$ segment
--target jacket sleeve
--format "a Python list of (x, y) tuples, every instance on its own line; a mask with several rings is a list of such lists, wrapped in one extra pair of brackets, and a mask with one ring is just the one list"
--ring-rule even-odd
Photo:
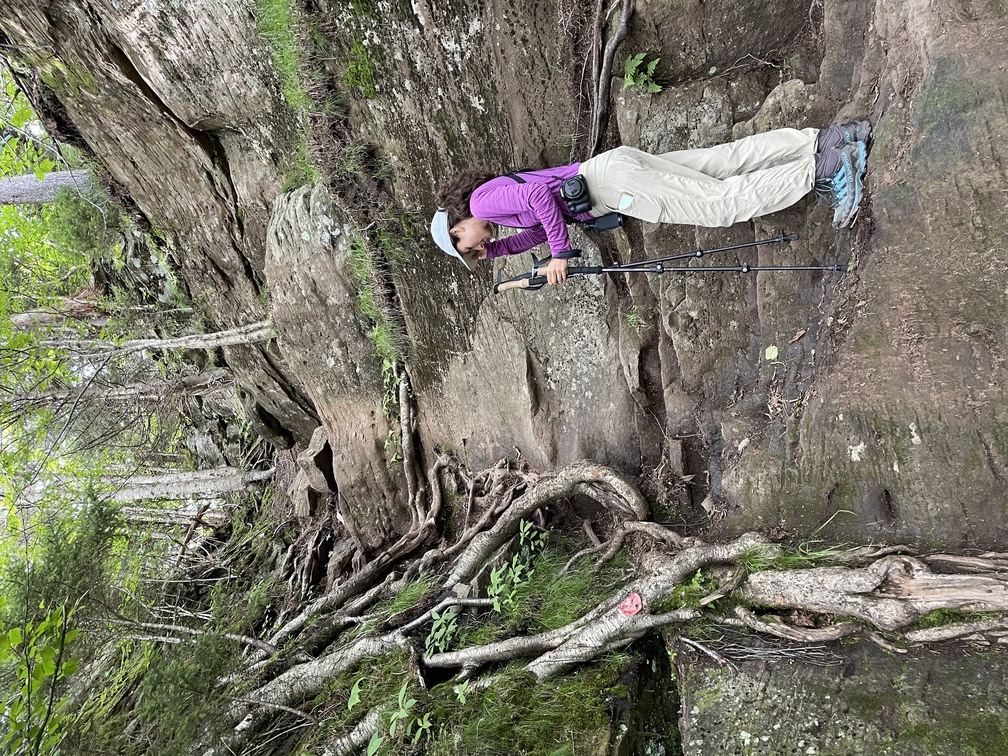
[[(521, 244), (528, 243), (529, 245), (521, 249), (509, 247), (509, 251), (497, 254), (488, 253), (488, 257), (494, 257), (500, 254), (513, 254), (530, 248), (543, 241), (547, 241), (552, 254), (563, 254), (571, 251), (564, 215), (558, 202), (546, 184), (521, 183), (508, 186), (501, 186), (482, 193), (480, 200), (492, 207), (496, 214), (510, 214), (517, 215), (531, 211), (541, 226), (527, 231), (540, 230), (543, 234), (535, 243), (531, 243), (532, 235), (523, 238), (524, 232), (520, 233), (510, 239), (519, 238)], [(472, 206), (474, 216), (481, 217), (477, 206)]]
[(503, 256), (517, 254), (531, 249), (541, 244), (547, 240), (545, 230), (540, 225), (532, 228), (525, 229), (520, 232), (492, 242), (488, 245), (487, 258), (492, 259)]

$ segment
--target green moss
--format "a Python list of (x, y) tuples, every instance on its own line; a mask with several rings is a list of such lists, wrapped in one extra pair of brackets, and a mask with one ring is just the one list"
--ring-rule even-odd
[(53, 57), (37, 64), (37, 69), (40, 77), (45, 84), (54, 91), (60, 93), (73, 92), (95, 94), (99, 94), (99, 88), (96, 80), (90, 72), (85, 69), (75, 66), (71, 66), (58, 58)]
[(995, 619), (1001, 617), (1001, 613), (991, 612), (974, 612), (949, 609), (940, 609), (928, 613), (914, 623), (911, 629), (924, 629), (968, 622), (976, 622), (988, 619)]
[(1008, 752), (1008, 725), (1002, 717), (995, 713), (964, 711), (959, 715), (953, 711), (945, 711), (943, 716), (924, 723), (917, 723), (901, 732), (898, 743), (912, 744), (923, 753), (954, 753), (958, 756), (1002, 756)]
[(931, 129), (937, 127), (948, 128), (948, 124), (956, 122), (957, 116), (979, 109), (993, 94), (989, 92), (981, 92), (977, 86), (978, 82), (967, 77), (958, 68), (961, 64), (957, 61), (947, 58), (940, 58), (936, 62), (932, 85), (928, 88), (924, 100), (920, 105), (923, 129)]
[(694, 694), (692, 702), (691, 715), (698, 716), (720, 703), (722, 696), (719, 682), (709, 678), (719, 678), (724, 676), (723, 670), (719, 669), (712, 669), (707, 672), (705, 676), (707, 679), (704, 686), (697, 689)]
[(350, 89), (358, 92), (365, 98), (369, 99), (375, 97), (377, 90), (377, 76), (374, 64), (368, 50), (361, 42), (357, 41), (352, 46), (349, 52), (347, 67), (344, 77), (344, 82)]
[[(696, 608), (700, 600), (715, 590), (717, 586), (716, 582), (698, 570), (688, 583), (683, 583), (651, 608), (652, 614), (658, 614), (682, 608)], [(754, 553), (753, 559), (757, 558)]]

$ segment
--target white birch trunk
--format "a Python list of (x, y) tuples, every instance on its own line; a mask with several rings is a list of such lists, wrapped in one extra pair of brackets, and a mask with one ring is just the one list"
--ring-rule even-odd
[(17, 176), (0, 179), (0, 204), (5, 205), (27, 204), (36, 205), (53, 202), (60, 188), (67, 187), (76, 191), (83, 191), (93, 181), (90, 170), (72, 170), (46, 173), (41, 180), (34, 175)]
[(163, 499), (177, 500), (195, 496), (206, 498), (219, 494), (248, 490), (255, 484), (268, 480), (273, 476), (275, 470), (253, 471), (230, 467), (168, 474), (153, 476), (134, 476), (126, 480), (122, 488), (112, 494), (112, 500), (123, 503), (148, 500)]

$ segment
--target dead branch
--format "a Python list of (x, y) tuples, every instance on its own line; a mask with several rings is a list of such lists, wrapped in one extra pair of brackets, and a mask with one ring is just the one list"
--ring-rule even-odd
[(899, 654), (903, 654), (907, 653), (907, 650), (891, 643), (878, 633), (869, 629), (863, 629), (863, 635), (878, 646), (888, 651)]
[(994, 631), (1008, 629), (1008, 618), (994, 618), (975, 622), (959, 623), (906, 632), (902, 635), (909, 643), (918, 644), (945, 641), (960, 638), (977, 633), (986, 633)]
[(841, 564), (862, 564), (870, 562), (884, 556), (900, 554), (912, 555), (915, 551), (909, 546), (898, 544), (890, 546), (866, 546), (849, 549), (829, 557), (830, 562)]
[[(173, 634), (146, 638), (172, 644), (177, 644), (183, 640), (177, 636), (183, 635), (194, 636), (203, 636), (208, 634), (205, 630), (169, 624), (130, 621), (122, 624), (127, 627)], [(277, 654), (277, 649), (269, 644), (252, 637), (231, 633), (224, 633), (220, 637), (238, 642), (269, 654)]]
[(843, 622), (824, 628), (798, 628), (787, 624), (778, 618), (773, 618), (768, 621), (759, 620), (752, 612), (738, 605), (735, 609), (736, 616), (748, 627), (759, 632), (799, 643), (819, 643), (836, 640), (858, 632), (860, 627), (856, 622)]
[(734, 662), (727, 659), (715, 651), (696, 641), (684, 636), (679, 636), (678, 641), (695, 649), (706, 655), (722, 666), (730, 666), (734, 671), (738, 669)]

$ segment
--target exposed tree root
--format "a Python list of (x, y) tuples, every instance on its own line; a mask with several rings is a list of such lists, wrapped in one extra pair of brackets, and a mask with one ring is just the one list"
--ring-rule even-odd
[(490, 555), (516, 532), (520, 521), (536, 510), (555, 500), (574, 494), (584, 485), (607, 492), (607, 496), (600, 495), (599, 501), (623, 518), (644, 519), (648, 513), (648, 505), (638, 490), (623, 477), (608, 468), (585, 461), (570, 464), (550, 477), (544, 477), (532, 488), (513, 502), (490, 529), (476, 534), (467, 549), (459, 556), (444, 586), (445, 590), (469, 579), (481, 569)]
[[(364, 660), (406, 648), (421, 679), (437, 670), (436, 679), (470, 680), (475, 691), (492, 685), (498, 666), (517, 660), (538, 681), (562, 674), (660, 628), (683, 627), (671, 632), (721, 665), (734, 664), (709, 646), (687, 637), (689, 623), (699, 621), (739, 628), (794, 644), (795, 654), (856, 635), (900, 654), (910, 645), (966, 638), (997, 644), (1008, 636), (1008, 585), (1005, 555), (911, 557), (905, 547), (875, 546), (823, 554), (832, 564), (795, 569), (775, 569), (772, 561), (784, 555), (782, 548), (751, 532), (723, 544), (703, 543), (648, 520), (648, 505), (634, 485), (610, 469), (588, 462), (575, 462), (550, 475), (536, 476), (521, 464), (505, 461), (470, 478), (445, 455), (429, 469), (424, 486), (414, 482), (415, 521), (412, 529), (365, 567), (304, 608), (249, 655), (249, 674), (260, 681), (231, 710), (237, 738), (279, 711), (301, 709), (338, 676), (354, 669)], [(587, 519), (578, 534), (587, 543), (569, 559), (560, 574), (591, 558), (597, 571), (633, 536), (636, 558), (632, 579), (561, 628), (474, 645), (433, 648), (423, 641), (438, 621), (489, 611), (494, 603), (480, 579), (503, 555), (525, 521), (547, 516), (552, 503), (586, 496), (605, 507), (615, 522), (607, 539), (600, 539)], [(416, 553), (438, 534), (443, 475), (465, 480), (466, 518), (455, 541)], [(359, 750), (388, 714), (388, 708), (374, 707), (328, 748), (335, 755)], [(400, 592), (421, 574), (436, 576), (431, 590), (407, 610), (379, 613), (377, 603)], [(912, 626), (919, 618), (937, 609), (1003, 613), (1007, 615), (924, 629)], [(675, 596), (701, 571), (706, 594), (684, 605)], [(339, 638), (347, 628), (371, 627), (371, 632), (343, 643)], [(430, 506), (419, 506), (423, 489)]]
[(635, 0), (622, 0), (622, 8), (620, 17), (615, 29), (606, 37), (605, 32), (611, 10), (606, 10), (604, 0), (597, 0), (593, 33), (592, 74), (592, 111), (588, 145), (590, 158), (600, 149), (609, 112), (609, 101), (613, 59), (617, 49), (627, 35), (630, 19), (635, 10)]

